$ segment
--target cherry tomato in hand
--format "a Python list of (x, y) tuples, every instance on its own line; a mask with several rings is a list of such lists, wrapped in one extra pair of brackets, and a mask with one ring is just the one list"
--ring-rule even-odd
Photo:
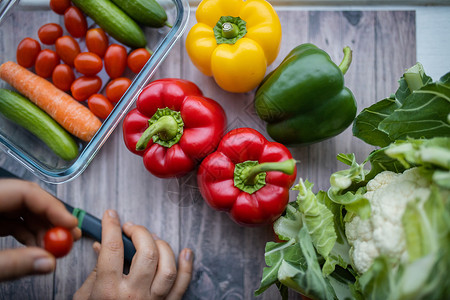
[(57, 39), (63, 35), (63, 31), (62, 27), (58, 24), (54, 23), (49, 23), (40, 27), (38, 31), (38, 36), (40, 40), (43, 44), (49, 45), (53, 45), (56, 41)]
[(52, 76), (53, 71), (55, 68), (59, 63), (60, 59), (56, 52), (52, 50), (48, 49), (43, 49), (38, 55), (36, 59), (35, 66), (35, 70), (36, 74), (44, 78), (47, 78)]
[(103, 57), (108, 47), (109, 42), (106, 34), (102, 28), (92, 28), (87, 31), (85, 41), (87, 48), (90, 52), (94, 53), (101, 57)]
[(65, 64), (58, 64), (53, 71), (52, 75), (52, 79), (53, 83), (55, 86), (63, 91), (69, 91), (72, 84), (75, 79), (75, 75), (72, 68), (69, 66)]
[(105, 89), (106, 95), (106, 96), (111, 102), (116, 103), (120, 100), (123, 95), (131, 84), (131, 80), (125, 77), (120, 77), (115, 79), (114, 79), (108, 83)]
[(84, 75), (88, 76), (92, 76), (97, 74), (103, 68), (103, 64), (102, 60), (97, 54), (89, 52), (82, 52), (75, 57), (74, 64), (76, 70)]
[(74, 60), (76, 56), (80, 53), (80, 48), (78, 43), (75, 39), (70, 36), (65, 36), (58, 38), (55, 43), (55, 48), (56, 52), (63, 61), (65, 63), (72, 67), (74, 66)]
[(70, 34), (72, 36), (76, 38), (84, 37), (86, 35), (87, 29), (87, 23), (86, 18), (83, 13), (78, 7), (72, 6), (71, 5), (64, 13), (64, 23), (67, 30)]
[(139, 48), (134, 50), (128, 55), (127, 62), (128, 67), (135, 73), (139, 73), (143, 67), (147, 62), (150, 59), (151, 55), (147, 49), (143, 48)]
[(97, 93), (101, 89), (102, 83), (100, 77), (96, 76), (83, 76), (78, 78), (72, 83), (71, 88), (72, 97), (79, 101), (84, 101), (92, 95)]
[(93, 94), (87, 99), (88, 106), (92, 113), (101, 119), (106, 119), (111, 112), (113, 110), (114, 106), (106, 97), (101, 94)]
[(57, 258), (63, 257), (69, 253), (72, 248), (73, 244), (73, 237), (71, 233), (68, 229), (61, 227), (54, 227), (47, 231), (44, 237), (44, 246), (45, 250), (46, 250), (52, 254)]
[(23, 67), (28, 68), (34, 66), (37, 57), (41, 50), (41, 46), (40, 46), (39, 42), (31, 38), (27, 37), (22, 40), (19, 44), (17, 48), (16, 55), (17, 63)]
[(68, 9), (71, 5), (71, 1), (69, 0), (50, 0), (50, 7), (54, 12), (58, 14), (63, 15), (67, 8)]
[(122, 46), (117, 44), (111, 44), (107, 49), (104, 58), (105, 69), (110, 78), (113, 79), (120, 77), (124, 72), (126, 68), (127, 64), (127, 53), (126, 48)]

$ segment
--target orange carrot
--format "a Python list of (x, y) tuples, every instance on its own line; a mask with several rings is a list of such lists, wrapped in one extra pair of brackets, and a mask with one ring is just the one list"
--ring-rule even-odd
[(5, 81), (46, 112), (57, 122), (70, 133), (84, 141), (90, 141), (101, 125), (101, 121), (86, 107), (71, 97), (71, 96), (55, 87), (52, 83), (17, 64), (10, 61), (3, 63), (0, 67), (0, 78)]

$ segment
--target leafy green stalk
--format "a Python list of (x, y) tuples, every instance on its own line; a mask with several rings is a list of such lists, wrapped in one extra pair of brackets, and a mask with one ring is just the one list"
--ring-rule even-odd
[(399, 87), (395, 94), (364, 109), (356, 118), (353, 125), (353, 135), (372, 145), (384, 147), (395, 141), (400, 139), (413, 138), (430, 138), (440, 136), (450, 136), (450, 73), (445, 74), (438, 82), (432, 82), (432, 79), (426, 75), (421, 64), (419, 63), (407, 70), (399, 81)]
[(335, 299), (336, 297), (334, 290), (330, 283), (330, 281), (323, 276), (320, 264), (310, 235), (307, 226), (303, 226), (297, 234), (297, 237), (283, 243), (268, 242), (266, 246), (265, 260), (268, 267), (264, 268), (260, 288), (254, 292), (257, 297), (273, 284), (277, 284), (281, 291), (283, 285), (315, 299)]
[(327, 208), (325, 204), (321, 203), (314, 193), (312, 191), (313, 184), (307, 181), (303, 182), (300, 178), (299, 184), (294, 187), (293, 190), (298, 190), (299, 192), (297, 199), (298, 206), (304, 223), (307, 227), (313, 243), (317, 251), (323, 258), (327, 259), (330, 252), (336, 242), (337, 236), (334, 227), (334, 216), (331, 211)]
[(284, 215), (276, 220), (273, 225), (274, 232), (278, 235), (278, 237), (282, 240), (288, 241), (292, 239), (298, 242), (296, 239), (298, 238), (298, 233), (303, 226), (302, 215), (298, 209), (298, 205), (297, 202), (292, 202), (287, 205)]
[(351, 166), (349, 169), (339, 171), (332, 174), (330, 178), (330, 183), (331, 187), (328, 191), (328, 196), (334, 203), (345, 206), (346, 210), (359, 216), (364, 219), (368, 218), (370, 215), (370, 205), (368, 201), (364, 196), (365, 191), (364, 187), (356, 188), (361, 184), (366, 183), (366, 176), (367, 172), (364, 168), (364, 164), (357, 164), (354, 154), (339, 154), (337, 159)]
[(285, 261), (282, 264), (279, 271), (279, 279), (281, 283), (305, 295), (319, 299), (334, 299), (336, 298), (334, 290), (329, 281), (323, 277), (321, 268), (319, 264), (315, 249), (307, 226), (304, 226), (299, 233), (299, 243), (297, 244), (301, 251), (306, 263), (304, 268), (299, 268), (295, 265), (289, 263)]
[(283, 243), (267, 242), (265, 250), (265, 261), (268, 267), (264, 268), (260, 286), (255, 292), (255, 297), (261, 294), (273, 284), (280, 284), (278, 277), (278, 272), (284, 260), (292, 261), (301, 266), (304, 266), (304, 261), (301, 256), (301, 250), (295, 245), (299, 245), (295, 241), (295, 239), (291, 239), (290, 241)]
[(413, 165), (421, 165), (434, 166), (445, 169), (450, 169), (450, 146), (450, 138), (439, 138), (428, 139), (416, 139), (418, 140), (409, 139), (405, 141), (399, 141), (390, 145), (385, 151), (387, 156), (394, 158), (403, 164), (405, 168), (409, 168)]
[(315, 195), (312, 191), (313, 185), (307, 181), (300, 180), (294, 189), (299, 191), (297, 201), (289, 204), (286, 209), (285, 214), (274, 223), (274, 231), (282, 239), (288, 241), (283, 243), (266, 243), (266, 262), (269, 267), (264, 269), (260, 287), (254, 295), (262, 294), (271, 284), (276, 284), (282, 292), (284, 287), (288, 287), (315, 299), (335, 299), (334, 289), (338, 289), (340, 293), (350, 297), (348, 285), (354, 282), (354, 277), (346, 271), (346, 276), (338, 276), (335, 270), (337, 265), (345, 271), (350, 262), (348, 254), (349, 246), (345, 237), (341, 207), (330, 200), (324, 191), (320, 191)]

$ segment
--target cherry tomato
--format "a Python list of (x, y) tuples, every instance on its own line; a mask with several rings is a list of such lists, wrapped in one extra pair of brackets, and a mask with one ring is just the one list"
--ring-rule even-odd
[(64, 13), (64, 23), (67, 30), (70, 34), (72, 36), (76, 38), (84, 37), (86, 35), (87, 29), (87, 23), (86, 18), (83, 13), (78, 7), (72, 6), (71, 5)]
[(102, 80), (97, 76), (83, 76), (78, 78), (72, 83), (71, 88), (72, 97), (79, 101), (84, 101), (92, 95), (97, 93), (101, 88), (102, 84)]
[(76, 56), (80, 53), (80, 48), (78, 43), (75, 39), (70, 36), (65, 36), (58, 38), (55, 43), (55, 48), (56, 52), (63, 61), (65, 63), (72, 67), (74, 66), (74, 60)]
[(67, 8), (68, 9), (71, 5), (71, 1), (69, 0), (50, 0), (50, 7), (54, 12), (58, 14), (63, 15)]
[(106, 96), (111, 102), (116, 103), (120, 100), (123, 95), (131, 84), (131, 80), (125, 77), (120, 77), (115, 79), (114, 79), (108, 83), (105, 89), (106, 95)]
[(34, 66), (37, 57), (41, 50), (41, 46), (40, 46), (39, 42), (31, 38), (27, 37), (22, 40), (19, 44), (17, 48), (16, 55), (17, 63), (22, 66), (26, 68), (30, 68), (30, 67)]
[(64, 91), (69, 91), (72, 84), (75, 79), (75, 75), (72, 68), (69, 66), (65, 64), (58, 64), (53, 71), (52, 76), (52, 80), (54, 85), (58, 88)]
[(49, 45), (53, 45), (57, 39), (63, 35), (63, 31), (62, 27), (58, 24), (54, 23), (49, 23), (40, 27), (38, 31), (38, 36), (40, 40), (43, 44)]
[(87, 99), (89, 109), (93, 112), (92, 113), (101, 119), (106, 119), (111, 112), (113, 110), (114, 106), (106, 97), (101, 94), (93, 94)]
[(73, 244), (73, 237), (71, 233), (68, 229), (61, 227), (54, 227), (47, 231), (44, 237), (44, 246), (45, 250), (46, 250), (52, 254), (57, 258), (63, 257), (69, 253), (72, 248)]
[(127, 63), (127, 53), (126, 48), (122, 46), (117, 44), (111, 44), (107, 49), (104, 58), (105, 69), (110, 78), (114, 79), (120, 77), (126, 69)]
[(52, 76), (53, 71), (55, 68), (59, 63), (60, 59), (56, 52), (52, 50), (48, 49), (43, 49), (38, 55), (36, 59), (35, 66), (35, 70), (36, 74), (44, 78), (48, 78)]
[(100, 72), (103, 67), (103, 63), (102, 60), (97, 54), (89, 52), (83, 52), (79, 54), (76, 57), (74, 61), (74, 65), (77, 71), (87, 76), (91, 76), (95, 75), (99, 72)]
[(139, 73), (148, 60), (150, 59), (151, 55), (147, 49), (143, 48), (139, 48), (134, 50), (128, 55), (127, 62), (128, 67), (135, 73)]
[(103, 57), (108, 47), (109, 42), (106, 34), (102, 28), (94, 28), (87, 31), (85, 40), (87, 48), (90, 52), (94, 53), (101, 57)]

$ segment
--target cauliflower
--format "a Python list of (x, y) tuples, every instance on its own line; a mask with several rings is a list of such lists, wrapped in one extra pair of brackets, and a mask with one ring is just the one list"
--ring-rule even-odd
[(389, 171), (384, 171), (376, 175), (373, 179), (369, 181), (366, 187), (367, 191), (363, 196), (370, 202), (371, 210), (371, 216), (367, 219), (361, 219), (358, 215), (354, 215), (345, 226), (345, 232), (349, 243), (351, 247), (349, 253), (355, 269), (361, 274), (367, 271), (372, 264), (375, 258), (381, 255), (388, 257), (392, 262), (402, 263), (408, 261), (408, 252), (406, 246), (405, 232), (402, 223), (402, 217), (408, 203), (418, 198), (422, 201), (426, 201), (430, 194), (430, 184), (428, 180), (421, 176), (418, 168), (411, 168), (400, 174)]
[(352, 130), (354, 136), (376, 147), (362, 163), (358, 163), (354, 153), (339, 153), (336, 158), (349, 167), (331, 173), (328, 190), (312, 191), (313, 183), (301, 179), (295, 189), (299, 191), (297, 200), (289, 203), (285, 213), (274, 222), (273, 230), (284, 243), (266, 243), (265, 258), (268, 267), (264, 269), (260, 287), (254, 294), (259, 295), (274, 283), (284, 298), (288, 296), (288, 288), (314, 299), (333, 300), (338, 299), (431, 300), (450, 299), (450, 104), (450, 71), (436, 81), (425, 75), (422, 64), (418, 63), (406, 71), (399, 81), (399, 87), (395, 93), (363, 110), (354, 120)]

